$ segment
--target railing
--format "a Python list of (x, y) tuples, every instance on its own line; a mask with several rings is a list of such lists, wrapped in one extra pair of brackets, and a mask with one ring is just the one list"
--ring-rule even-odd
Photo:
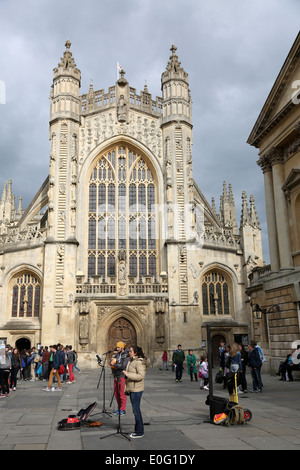
[[(101, 277), (96, 276), (87, 282), (83, 282), (83, 276), (77, 276), (76, 290), (76, 294), (81, 295), (116, 295), (118, 292), (118, 288), (115, 277), (108, 278), (108, 282), (103, 282)], [(146, 276), (140, 281), (132, 277), (128, 277), (127, 290), (128, 295), (150, 294), (148, 295), (159, 294), (168, 294), (168, 281), (166, 277), (162, 277), (159, 282), (151, 276)]]
[[(96, 91), (91, 91), (87, 94), (81, 95), (81, 110), (82, 114), (87, 114), (102, 109), (106, 109), (112, 106), (116, 101), (116, 87), (114, 86), (109, 88), (108, 93), (105, 93), (103, 89)], [(133, 109), (142, 110), (147, 112), (156, 116), (162, 116), (163, 102), (161, 97), (156, 97), (156, 100), (152, 100), (151, 94), (142, 91), (141, 95), (137, 95), (135, 88), (130, 88), (129, 97), (129, 107)]]
[(251, 273), (249, 275), (250, 284), (253, 284), (262, 281), (263, 279), (271, 274), (271, 264), (260, 267), (255, 267)]

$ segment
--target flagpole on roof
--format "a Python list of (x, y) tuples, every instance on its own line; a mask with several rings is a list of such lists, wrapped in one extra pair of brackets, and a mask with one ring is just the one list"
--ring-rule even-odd
[(120, 77), (120, 72), (122, 69), (122, 68), (119, 63), (118, 61), (117, 64), (117, 82)]

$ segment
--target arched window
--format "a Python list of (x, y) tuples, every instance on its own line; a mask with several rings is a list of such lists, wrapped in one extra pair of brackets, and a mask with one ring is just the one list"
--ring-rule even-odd
[(36, 276), (31, 273), (28, 272), (15, 275), (13, 279), (11, 284), (12, 292), (12, 303), (11, 316), (14, 317), (24, 318), (27, 317), (39, 317), (40, 313), (41, 297), (41, 289), (40, 282)]
[(128, 147), (119, 145), (102, 154), (90, 173), (89, 186), (88, 239), (88, 278), (95, 275), (101, 275), (104, 280), (111, 276), (115, 276), (117, 272), (116, 264), (118, 257), (116, 253), (120, 250), (126, 251), (126, 256), (129, 276), (135, 277), (140, 280), (144, 276), (149, 275), (156, 276), (157, 270), (157, 250), (156, 235), (158, 231), (156, 227), (157, 220), (155, 211), (156, 187), (152, 172), (145, 158), (134, 150)]
[(204, 275), (202, 282), (202, 299), (203, 315), (230, 315), (229, 294), (229, 286), (228, 281), (224, 275), (224, 274), (214, 270)]

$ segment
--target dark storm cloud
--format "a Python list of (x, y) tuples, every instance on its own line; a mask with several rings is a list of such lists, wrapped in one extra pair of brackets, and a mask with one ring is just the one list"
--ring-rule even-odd
[(169, 60), (171, 43), (176, 45), (179, 59), (189, 75), (193, 106), (194, 142), (193, 149), (194, 177), (208, 201), (214, 196), (218, 207), (224, 181), (232, 184), (237, 210), (237, 219), (239, 224), (242, 190), (254, 195), (263, 231), (264, 258), (268, 261), (267, 234), (263, 179), (262, 173), (256, 164), (258, 157), (257, 150), (250, 147), (246, 141), (279, 71), (298, 32), (299, 5), (296, 0), (273, 0), (245, 2), (238, 0), (169, 0), (86, 1), (70, 0), (9, 1), (3, 0), (0, 6), (0, 79), (6, 84), (6, 104), (0, 104), (0, 192), (5, 181), (11, 178), (16, 199), (21, 195), (26, 208), (48, 174), (49, 156), (48, 126), (49, 116), (49, 98), (53, 70), (63, 53), (65, 41), (69, 39), (72, 43), (71, 50), (82, 75), (81, 93), (86, 93), (92, 78), (94, 89), (107, 88), (116, 82), (116, 62), (120, 62), (131, 86), (140, 91), (146, 82), (152, 96), (161, 95), (160, 78)]

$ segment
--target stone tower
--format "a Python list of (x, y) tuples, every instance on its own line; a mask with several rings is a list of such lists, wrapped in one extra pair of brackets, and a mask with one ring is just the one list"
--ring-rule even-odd
[(194, 227), (193, 188), (192, 153), (192, 117), (191, 100), (187, 73), (183, 69), (176, 53), (176, 48), (173, 44), (171, 48), (171, 55), (165, 71), (161, 77), (161, 83), (163, 102), (162, 130), (164, 151), (166, 200), (167, 206), (167, 223), (168, 269), (170, 273), (177, 267), (172, 284), (174, 291), (169, 293), (172, 304), (189, 304), (188, 273), (188, 253)]
[[(50, 152), (48, 206), (48, 236), (45, 242), (45, 265), (49, 274), (45, 277), (45, 283), (55, 287), (52, 297), (45, 298), (45, 310), (50, 309), (46, 317), (48, 321), (54, 322), (59, 325), (61, 316), (70, 314), (70, 302), (75, 290), (76, 250), (78, 244), (75, 237), (76, 215), (77, 166), (78, 150), (78, 140), (80, 121), (80, 101), (79, 94), (81, 78), (81, 72), (76, 66), (70, 50), (71, 43), (67, 41), (65, 45), (66, 49), (58, 65), (53, 71), (53, 83), (50, 98)], [(44, 329), (44, 342), (48, 343), (47, 330)], [(73, 320), (70, 315), (70, 325)], [(67, 320), (63, 325), (69, 325)]]

